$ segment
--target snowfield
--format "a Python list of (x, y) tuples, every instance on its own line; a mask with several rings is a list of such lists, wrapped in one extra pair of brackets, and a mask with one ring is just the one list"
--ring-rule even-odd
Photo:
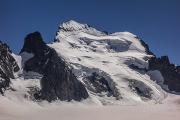
[(85, 101), (81, 103), (71, 102), (72, 103), (60, 102), (55, 102), (50, 104), (45, 102), (40, 104), (35, 103), (30, 101), (23, 101), (15, 102), (6, 98), (1, 96), (0, 99), (0, 120), (111, 120), (164, 120), (179, 120), (180, 118), (180, 96), (171, 95), (169, 94), (168, 98), (161, 104), (132, 105), (104, 106), (88, 103), (88, 101)]

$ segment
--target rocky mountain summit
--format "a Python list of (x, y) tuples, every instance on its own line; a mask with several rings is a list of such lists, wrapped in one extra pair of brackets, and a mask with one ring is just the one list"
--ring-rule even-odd
[[(25, 38), (24, 45), (18, 57), (21, 59), (17, 59), (17, 56), (13, 55), (6, 44), (0, 43), (0, 91), (2, 95), (9, 86), (12, 80), (12, 87), (21, 97), (29, 95), (31, 99), (40, 101), (45, 100), (50, 102), (56, 100), (69, 101), (73, 100), (77, 101), (88, 100), (96, 103), (100, 103), (104, 105), (109, 104), (120, 104), (126, 102), (132, 103), (153, 102), (160, 102), (166, 98), (166, 92), (169, 92), (178, 94), (180, 91), (180, 67), (170, 63), (168, 57), (165, 56), (158, 58), (151, 52), (147, 44), (137, 36), (128, 32), (123, 32), (109, 33), (100, 31), (86, 24), (82, 24), (72, 20), (60, 25), (54, 41), (50, 44), (46, 44), (39, 32), (30, 33)], [(9, 96), (14, 93), (13, 92), (4, 95)], [(14, 74), (19, 71), (21, 71), (17, 74), (18, 78)], [(37, 75), (42, 77), (33, 77)], [(19, 66), (16, 64), (20, 62)]]

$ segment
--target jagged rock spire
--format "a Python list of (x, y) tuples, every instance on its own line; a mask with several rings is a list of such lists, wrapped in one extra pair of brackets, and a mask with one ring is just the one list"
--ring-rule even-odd
[(25, 37), (24, 44), (24, 45), (20, 53), (25, 52), (32, 53), (36, 55), (42, 54), (44, 49), (46, 49), (46, 43), (44, 42), (42, 37), (40, 33), (38, 32), (34, 32), (29, 34)]

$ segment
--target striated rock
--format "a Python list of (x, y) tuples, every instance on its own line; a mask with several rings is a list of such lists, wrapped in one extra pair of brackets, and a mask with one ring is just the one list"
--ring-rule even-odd
[(66, 101), (74, 100), (79, 101), (88, 97), (88, 94), (85, 88), (81, 82), (76, 78), (71, 69), (65, 61), (57, 54), (55, 50), (46, 45), (43, 41), (41, 36), (39, 32), (35, 32), (28, 35), (25, 39), (24, 47), (21, 51), (21, 53), (25, 52), (34, 54), (34, 57), (33, 57), (26, 62), (24, 66), (24, 70), (29, 71), (37, 72), (43, 75), (43, 77), (41, 80), (41, 88), (42, 88), (38, 95), (36, 93), (34, 98), (38, 99), (42, 99), (50, 101), (58, 99), (63, 100), (68, 100)]
[(9, 87), (10, 82), (10, 78), (0, 69), (0, 92), (3, 96), (5, 90)]
[(10, 78), (14, 78), (14, 74), (13, 73), (18, 71), (19, 70), (19, 66), (17, 64), (15, 60), (11, 54), (11, 50), (9, 48), (7, 44), (3, 43), (0, 40), (0, 93), (2, 94), (4, 93), (4, 89), (5, 91), (9, 86), (10, 82)]

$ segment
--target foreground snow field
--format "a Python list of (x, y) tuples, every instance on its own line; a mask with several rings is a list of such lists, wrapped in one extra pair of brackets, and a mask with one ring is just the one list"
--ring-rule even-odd
[(4, 97), (0, 97), (0, 120), (111, 120), (145, 120), (179, 120), (180, 118), (180, 96), (177, 96), (169, 94), (167, 99), (161, 104), (131, 105), (106, 106), (94, 105), (93, 103), (92, 105), (84, 103), (61, 103), (63, 102), (57, 103), (59, 102), (48, 104), (44, 103), (39, 105), (36, 103), (24, 101), (18, 102), (12, 101)]

